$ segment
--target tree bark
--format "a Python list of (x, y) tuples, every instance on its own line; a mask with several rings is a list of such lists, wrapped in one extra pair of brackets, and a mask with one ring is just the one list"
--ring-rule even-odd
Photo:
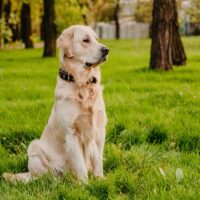
[(150, 65), (150, 69), (157, 69), (168, 70), (172, 69), (172, 48), (172, 34), (173, 13), (173, 1), (175, 0), (154, 0), (152, 15), (153, 15), (152, 28), (152, 35), (151, 54)]
[(2, 47), (2, 25), (1, 22), (2, 24), (3, 10), (3, 0), (0, 0), (0, 50)]
[(179, 31), (178, 16), (177, 12), (177, 8), (176, 1), (173, 2), (174, 9), (174, 13), (173, 28), (172, 47), (172, 63), (179, 66), (181, 65), (185, 65), (187, 60), (186, 55), (184, 48)]
[(43, 0), (44, 8), (43, 24), (44, 42), (44, 50), (43, 57), (52, 57), (56, 55), (56, 33), (55, 16), (55, 4), (54, 0)]
[(119, 11), (120, 7), (119, 4), (119, 0), (116, 0), (116, 6), (115, 4), (114, 14), (115, 28), (115, 37), (116, 39), (120, 39), (120, 30), (119, 15)]
[(24, 42), (25, 46), (25, 48), (33, 48), (33, 43), (31, 39), (32, 30), (31, 23), (31, 17), (30, 4), (28, 3), (23, 3), (21, 11), (21, 33), (22, 41)]

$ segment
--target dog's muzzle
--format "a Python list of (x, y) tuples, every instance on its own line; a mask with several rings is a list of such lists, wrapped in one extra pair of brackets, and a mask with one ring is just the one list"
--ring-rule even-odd
[(105, 57), (106, 59), (107, 54), (108, 56), (109, 50), (107, 47), (102, 47), (101, 50), (103, 59)]
[(101, 50), (102, 55), (100, 59), (100, 60), (95, 63), (91, 63), (87, 62), (85, 64), (85, 68), (91, 68), (96, 66), (101, 63), (105, 61), (109, 52), (109, 49), (106, 47), (102, 47)]

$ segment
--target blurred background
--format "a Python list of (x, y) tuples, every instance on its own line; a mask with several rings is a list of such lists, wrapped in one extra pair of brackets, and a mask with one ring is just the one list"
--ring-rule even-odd
[[(44, 20), (51, 20), (52, 22), (48, 28), (54, 30), (56, 37), (67, 27), (73, 24), (84, 24), (92, 26), (100, 38), (109, 39), (144, 38), (148, 38), (149, 36), (152, 17), (153, 0), (43, 0), (0, 0), (0, 49), (11, 48), (30, 48), (40, 46), (42, 46), (45, 39), (44, 28), (49, 23)], [(200, 0), (177, 0), (177, 9), (179, 14), (178, 17), (180, 33), (187, 36), (200, 34)]]

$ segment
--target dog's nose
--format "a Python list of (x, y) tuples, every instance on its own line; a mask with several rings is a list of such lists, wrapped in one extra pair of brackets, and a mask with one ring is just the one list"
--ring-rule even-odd
[(109, 53), (109, 49), (105, 47), (102, 47), (101, 52), (102, 50), (103, 55), (107, 55)]

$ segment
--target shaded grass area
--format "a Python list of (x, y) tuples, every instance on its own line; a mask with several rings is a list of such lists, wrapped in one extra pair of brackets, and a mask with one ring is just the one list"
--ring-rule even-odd
[[(96, 181), (91, 175), (88, 185), (80, 184), (70, 175), (56, 180), (48, 174), (43, 177), (26, 185), (21, 184), (13, 185), (4, 181), (1, 175), (4, 171), (17, 172), (27, 171), (27, 162), (26, 149), (31, 140), (40, 136), (48, 119), (54, 99), (54, 91), (58, 69), (58, 59), (54, 58), (42, 59), (42, 49), (24, 50), (0, 51), (0, 199), (199, 199), (200, 171), (200, 161), (199, 157), (200, 141), (200, 37), (183, 38), (188, 58), (187, 67), (175, 67), (173, 71), (165, 73), (148, 71), (150, 40), (138, 40), (104, 41), (111, 50), (108, 62), (102, 66), (102, 80), (104, 87), (104, 96), (108, 118), (104, 165), (105, 179)], [(185, 177), (178, 182), (175, 174), (176, 168), (182, 168)], [(160, 172), (159, 167), (163, 170), (165, 175)]]

